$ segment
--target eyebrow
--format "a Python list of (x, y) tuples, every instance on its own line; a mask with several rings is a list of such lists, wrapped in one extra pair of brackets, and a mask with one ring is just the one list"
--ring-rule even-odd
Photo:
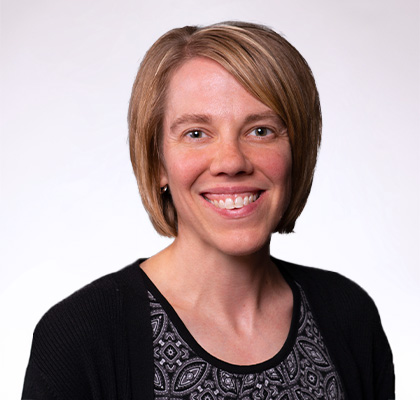
[(257, 122), (261, 120), (268, 119), (275, 119), (277, 123), (279, 123), (283, 124), (283, 122), (281, 118), (275, 112), (270, 110), (265, 112), (255, 114), (251, 114), (246, 117), (244, 122), (247, 124), (254, 122)]
[(171, 124), (170, 129), (172, 131), (173, 131), (180, 125), (187, 123), (203, 123), (207, 124), (211, 122), (211, 117), (207, 115), (203, 114), (183, 114), (183, 115), (179, 117)]
[[(184, 114), (179, 117), (171, 124), (170, 129), (172, 131), (176, 130), (178, 126), (188, 123), (195, 123), (199, 124), (202, 123), (207, 124), (211, 123), (212, 118), (206, 114)], [(244, 124), (248, 124), (262, 120), (267, 119), (275, 119), (277, 123), (283, 124), (282, 120), (275, 112), (270, 110), (265, 112), (253, 114), (248, 115), (245, 119)]]

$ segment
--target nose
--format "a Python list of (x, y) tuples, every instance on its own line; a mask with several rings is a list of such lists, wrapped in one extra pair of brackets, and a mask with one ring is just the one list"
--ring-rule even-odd
[(211, 163), (210, 168), (211, 174), (216, 175), (224, 174), (230, 176), (234, 176), (242, 174), (250, 174), (253, 170), (253, 165), (247, 156), (246, 152), (243, 148), (243, 145), (236, 139), (229, 140), (225, 140), (217, 144), (217, 148)]

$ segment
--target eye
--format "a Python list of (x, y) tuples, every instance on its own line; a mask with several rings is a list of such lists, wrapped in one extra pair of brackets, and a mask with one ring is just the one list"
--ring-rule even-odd
[(200, 139), (206, 136), (207, 136), (203, 131), (199, 130), (194, 130), (187, 132), (186, 135), (187, 136), (192, 139)]
[(257, 127), (250, 132), (250, 135), (258, 137), (265, 137), (269, 135), (273, 134), (273, 132), (271, 129), (264, 127)]

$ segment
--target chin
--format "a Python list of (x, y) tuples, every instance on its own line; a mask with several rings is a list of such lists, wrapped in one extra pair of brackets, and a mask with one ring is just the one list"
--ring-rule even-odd
[(229, 240), (223, 240), (215, 246), (223, 253), (230, 256), (234, 256), (239, 257), (244, 256), (248, 256), (256, 253), (267, 247), (270, 241), (271, 235), (258, 238), (253, 234), (248, 235), (239, 235), (235, 238), (230, 237)]

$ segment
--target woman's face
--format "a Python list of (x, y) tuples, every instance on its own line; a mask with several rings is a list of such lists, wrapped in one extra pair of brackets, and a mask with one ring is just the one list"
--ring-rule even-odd
[(161, 171), (161, 187), (168, 183), (178, 218), (178, 240), (186, 240), (194, 248), (217, 250), (229, 255), (247, 255), (259, 250), (267, 243), (288, 204), (290, 195), (292, 155), (287, 130), (280, 118), (270, 109), (250, 94), (219, 64), (207, 58), (194, 58), (184, 63), (174, 74), (169, 85), (164, 119), (163, 140), (163, 152), (164, 164)]

